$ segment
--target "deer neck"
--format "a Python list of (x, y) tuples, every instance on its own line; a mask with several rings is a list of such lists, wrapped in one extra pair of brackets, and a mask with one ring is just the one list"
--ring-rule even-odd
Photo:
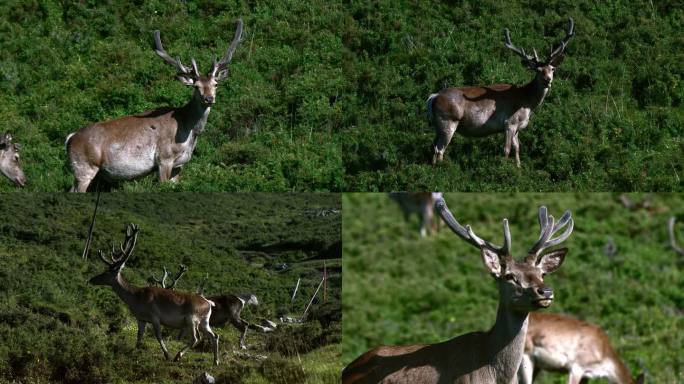
[(115, 292), (120, 298), (123, 301), (131, 308), (135, 307), (137, 303), (136, 294), (139, 290), (139, 288), (134, 286), (130, 283), (119, 273), (114, 284), (112, 284), (112, 287)]
[(181, 129), (186, 132), (191, 131), (196, 135), (201, 134), (204, 130), (211, 108), (203, 102), (201, 96), (198, 91), (195, 91), (191, 100), (182, 108), (181, 113), (183, 117), (183, 123)]
[(497, 379), (497, 383), (508, 383), (513, 382), (523, 357), (524, 346), (528, 325), (528, 312), (515, 312), (500, 303), (497, 313), (496, 323), (490, 330), (487, 335), (487, 356), (491, 359), (490, 363), (495, 373)]
[(535, 77), (527, 84), (523, 88), (524, 99), (525, 106), (531, 109), (534, 109), (538, 107), (542, 104), (544, 99), (548, 93), (550, 89), (551, 84), (545, 84), (541, 77), (535, 74)]

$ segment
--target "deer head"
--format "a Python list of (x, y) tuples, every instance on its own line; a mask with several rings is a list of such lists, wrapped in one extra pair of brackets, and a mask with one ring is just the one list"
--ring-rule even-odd
[(210, 106), (215, 103), (216, 91), (219, 82), (227, 78), (229, 72), (228, 66), (231, 61), (234, 52), (240, 42), (242, 33), (243, 25), (242, 19), (238, 19), (236, 32), (233, 40), (231, 44), (223, 57), (219, 61), (215, 56), (212, 65), (206, 75), (201, 75), (196, 62), (194, 58), (191, 59), (191, 69), (185, 66), (181, 63), (180, 58), (173, 59), (163, 48), (160, 38), (160, 33), (157, 29), (154, 33), (155, 43), (155, 52), (168, 64), (174, 67), (178, 72), (176, 76), (177, 80), (184, 84), (195, 88), (195, 97), (199, 99), (205, 106)]
[(509, 30), (504, 28), (505, 47), (511, 50), (522, 58), (522, 64), (528, 69), (536, 72), (536, 80), (545, 87), (549, 87), (553, 79), (555, 68), (560, 65), (564, 58), (564, 51), (569, 41), (574, 35), (574, 22), (572, 18), (569, 18), (567, 31), (565, 36), (556, 47), (552, 49), (546, 61), (540, 61), (536, 49), (533, 48), (533, 55), (529, 55), (525, 53), (524, 49), (519, 48), (512, 44)]
[(19, 154), (21, 147), (19, 143), (12, 143), (12, 135), (8, 132), (0, 136), (0, 172), (10, 179), (14, 184), (20, 187), (24, 187), (26, 183), (26, 178), (20, 164), (20, 154)]
[[(553, 290), (544, 284), (545, 275), (558, 269), (563, 262), (568, 250), (565, 248), (544, 252), (548, 248), (558, 245), (569, 237), (573, 229), (573, 222), (570, 212), (566, 211), (557, 223), (548, 213), (546, 207), (542, 206), (539, 211), (540, 235), (538, 241), (534, 244), (525, 257), (519, 260), (514, 259), (510, 252), (511, 236), (507, 219), (503, 219), (503, 228), (504, 240), (502, 246), (497, 246), (477, 236), (468, 224), (464, 227), (459, 224), (448, 209), (443, 199), (439, 199), (435, 206), (444, 220), (452, 231), (462, 239), (479, 248), (485, 265), (499, 284), (500, 292), (500, 305), (516, 312), (526, 312), (550, 306), (554, 299)], [(565, 226), (565, 231), (555, 238), (551, 237)]]
[(111, 254), (108, 261), (103, 251), (98, 250), (98, 254), (101, 260), (107, 265), (108, 269), (102, 273), (90, 279), (89, 283), (96, 285), (116, 285), (120, 272), (124, 267), (126, 262), (130, 257), (136, 244), (138, 233), (139, 235), (139, 226), (132, 224), (128, 224), (125, 231), (125, 239), (119, 246), (118, 251), (113, 245), (112, 247)]

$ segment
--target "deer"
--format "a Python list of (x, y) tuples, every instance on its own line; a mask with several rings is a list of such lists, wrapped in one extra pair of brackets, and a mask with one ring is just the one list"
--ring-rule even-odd
[(0, 172), (17, 186), (20, 187), (24, 187), (27, 181), (24, 173), (21, 167), (20, 160), (20, 155), (21, 145), (18, 143), (12, 143), (13, 138), (9, 131), (0, 136)]
[(437, 199), (442, 197), (442, 193), (436, 192), (417, 192), (413, 193), (405, 192), (394, 192), (389, 194), (390, 198), (398, 203), (404, 215), (405, 220), (408, 222), (412, 214), (417, 214), (421, 217), (420, 236), (425, 238), (427, 235), (436, 233), (439, 228), (439, 218), (434, 218), (434, 203)]
[(219, 365), (218, 346), (219, 336), (212, 331), (210, 324), (210, 317), (215, 303), (197, 294), (175, 291), (168, 289), (156, 287), (137, 287), (124, 278), (121, 272), (133, 252), (140, 229), (136, 224), (128, 224), (126, 228), (124, 241), (120, 244), (118, 250), (113, 247), (108, 261), (103, 251), (98, 250), (98, 254), (102, 262), (106, 264), (107, 269), (89, 280), (90, 285), (110, 286), (119, 297), (127, 306), (137, 320), (138, 328), (136, 347), (141, 347), (144, 334), (147, 323), (151, 323), (166, 360), (169, 360), (169, 352), (162, 338), (161, 325), (176, 329), (186, 329), (191, 331), (192, 338), (189, 343), (176, 354), (174, 361), (179, 361), (188, 349), (193, 348), (198, 342), (198, 332), (203, 333), (210, 341), (213, 348), (214, 364)]
[(574, 35), (574, 20), (570, 18), (565, 36), (551, 52), (545, 61), (540, 61), (535, 48), (532, 55), (526, 53), (524, 49), (515, 46), (511, 41), (509, 29), (504, 29), (504, 46), (522, 58), (522, 65), (535, 73), (535, 77), (528, 83), (524, 85), (499, 84), (487, 86), (448, 88), (430, 95), (427, 100), (427, 106), (429, 122), (436, 134), (433, 144), (434, 151), (432, 161), (433, 166), (442, 161), (445, 151), (456, 131), (465, 137), (482, 137), (498, 133), (505, 132), (504, 156), (508, 158), (512, 147), (515, 153), (516, 166), (520, 169), (519, 144), (518, 133), (528, 126), (533, 111), (540, 106), (550, 89), (555, 70), (563, 61), (567, 44)]
[(190, 161), (199, 136), (203, 133), (211, 108), (215, 104), (218, 85), (228, 77), (228, 68), (237, 47), (241, 40), (243, 25), (242, 19), (238, 19), (234, 38), (225, 54), (218, 62), (215, 57), (207, 75), (201, 75), (194, 57), (191, 61), (191, 67), (184, 66), (179, 58), (173, 59), (163, 48), (158, 30), (154, 32), (155, 52), (163, 61), (177, 70), (176, 79), (183, 84), (195, 88), (191, 99), (185, 106), (160, 108), (135, 115), (122, 117), (117, 119), (93, 124), (67, 136), (65, 144), (68, 155), (68, 161), (75, 178), (71, 192), (86, 192), (93, 179), (98, 175), (105, 180), (129, 180), (144, 176), (156, 170), (160, 181), (179, 182), (181, 168)]
[[(461, 239), (478, 248), (486, 268), (498, 284), (499, 292), (499, 303), (495, 323), (489, 331), (468, 333), (440, 343), (376, 347), (365, 353), (349, 364), (342, 372), (343, 384), (362, 383), (384, 383), (405, 384), (409, 383), (506, 384), (515, 382), (522, 359), (530, 312), (551, 306), (554, 299), (553, 289), (544, 284), (544, 275), (555, 271), (561, 266), (568, 252), (568, 248), (544, 251), (565, 241), (572, 232), (574, 224), (570, 212), (566, 211), (557, 223), (549, 214), (545, 206), (539, 208), (540, 237), (522, 260), (515, 260), (510, 252), (511, 237), (507, 218), (503, 220), (503, 246), (498, 246), (477, 236), (469, 225), (463, 227), (452, 215), (443, 199), (436, 201), (436, 209), (449, 228)], [(554, 237), (563, 227), (565, 232)]]
[(614, 384), (642, 384), (644, 380), (644, 373), (640, 374), (636, 379), (632, 378), (629, 371), (611, 345), (607, 335), (599, 326), (592, 324), (562, 314), (532, 312), (529, 316), (528, 329), (525, 344), (523, 360), (518, 373), (518, 384), (531, 384), (540, 370), (558, 371), (569, 373), (567, 384), (578, 384), (589, 379), (604, 378)]

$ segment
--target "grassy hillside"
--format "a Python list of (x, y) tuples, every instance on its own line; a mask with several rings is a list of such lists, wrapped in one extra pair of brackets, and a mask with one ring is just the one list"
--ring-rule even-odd
[[(0, 382), (129, 383), (189, 382), (203, 371), (208, 371), (222, 383), (305, 383), (337, 382), (341, 366), (340, 359), (341, 223), (339, 194), (120, 194), (103, 194), (94, 235), (93, 250), (88, 261), (80, 259), (95, 196), (67, 196), (63, 194), (5, 194), (0, 201), (0, 209), (8, 214), (0, 225), (0, 362)], [(250, 330), (247, 337), (248, 351), (238, 349), (238, 332), (230, 326), (216, 329), (220, 336), (221, 366), (214, 368), (209, 346), (189, 351), (181, 363), (166, 362), (149, 326), (142, 349), (135, 349), (137, 324), (125, 305), (110, 288), (88, 285), (88, 279), (106, 269), (94, 252), (98, 248), (108, 249), (110, 241), (122, 241), (123, 224), (130, 222), (140, 224), (141, 230), (134, 254), (123, 270), (123, 275), (135, 285), (142, 286), (152, 273), (160, 277), (163, 265), (175, 272), (181, 262), (190, 269), (180, 280), (176, 290), (194, 291), (207, 273), (210, 278), (204, 293), (254, 292), (261, 305), (244, 309), (243, 318), (252, 322), (265, 318), (274, 320), (280, 311), (299, 317), (321, 278), (324, 261), (328, 267), (329, 277), (326, 304), (320, 294), (310, 310), (310, 321), (302, 325), (281, 325), (276, 333), (260, 334)], [(300, 291), (294, 303), (290, 304), (291, 291), (301, 276)], [(184, 345), (169, 338), (167, 345), (173, 355)], [(277, 273), (276, 266), (287, 262), (289, 269)]]
[[(471, 224), (478, 235), (499, 244), (502, 238), (501, 219), (507, 216), (511, 227), (513, 253), (519, 257), (536, 241), (538, 234), (537, 207), (545, 203), (556, 218), (565, 209), (572, 210), (576, 228), (565, 244), (570, 250), (561, 269), (545, 278), (546, 283), (554, 289), (556, 300), (548, 311), (568, 314), (599, 325), (606, 331), (613, 345), (632, 372), (647, 371), (647, 381), (654, 383), (683, 382), (684, 318), (684, 277), (681, 270), (684, 260), (669, 249), (666, 222), (669, 216), (677, 217), (679, 242), (684, 241), (684, 195), (658, 194), (651, 197), (651, 209), (631, 210), (624, 208), (613, 194), (460, 194), (445, 194), (445, 200), (461, 224)], [(495, 282), (489, 276), (476, 249), (460, 239), (445, 227), (433, 238), (419, 239), (416, 218), (410, 223), (403, 222), (399, 207), (382, 194), (344, 194), (343, 199), (343, 269), (343, 365), (347, 364), (364, 351), (381, 344), (436, 343), (473, 330), (488, 330), (494, 322), (498, 296)], [(566, 383), (565, 375), (546, 373), (540, 376), (539, 383)], [(602, 249), (611, 237), (617, 246), (617, 254), (612, 258), (604, 255)], [(639, 202), (645, 196), (630, 196)]]
[[(343, 146), (346, 190), (554, 191), (670, 191), (683, 189), (684, 116), (683, 47), (684, 9), (678, 1), (547, 1), (543, 2), (483, 0), (455, 2), (389, 1), (355, 2), (347, 6), (341, 34), (344, 45), (344, 68), (350, 94), (346, 103)], [(530, 52), (533, 46), (544, 57), (563, 35), (568, 16), (574, 17), (576, 34), (568, 45), (566, 58), (556, 73), (551, 92), (532, 117), (530, 125), (520, 134), (522, 169), (518, 170), (513, 160), (503, 160), (504, 134), (469, 140), (456, 134), (446, 153), (445, 162), (435, 169), (428, 165), (434, 133), (427, 123), (425, 101), (428, 95), (447, 87), (503, 83), (524, 84), (534, 76), (521, 65), (519, 58), (503, 46), (503, 28), (510, 28), (513, 42)]]
[[(342, 123), (340, 101), (344, 96), (342, 86), (346, 81), (341, 69), (341, 38), (332, 27), (341, 17), (341, 6), (328, 6), (326, 2), (272, 2), (262, 3), (231, 1), (104, 1), (10, 0), (0, 2), (0, 116), (3, 123), (2, 131), (9, 130), (24, 147), (24, 163), (31, 191), (63, 191), (72, 184), (71, 170), (67, 169), (64, 142), (67, 135), (89, 124), (164, 106), (181, 106), (191, 99), (192, 90), (174, 79), (176, 72), (153, 53), (153, 30), (159, 29), (167, 52), (188, 64), (194, 56), (202, 72), (207, 71), (214, 56), (223, 55), (234, 35), (236, 18), (243, 17), (245, 25), (242, 42), (234, 55), (229, 78), (221, 85), (204, 134), (199, 140), (193, 159), (184, 169), (181, 184), (159, 186), (154, 176), (118, 187), (128, 191), (185, 190), (200, 191), (310, 191), (341, 190), (343, 171), (338, 133)], [(13, 189), (8, 182), (0, 181), (0, 191)]]

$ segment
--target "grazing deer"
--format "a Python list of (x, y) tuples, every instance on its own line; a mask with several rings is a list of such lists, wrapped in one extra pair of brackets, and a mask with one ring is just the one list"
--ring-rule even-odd
[(405, 221), (409, 221), (413, 213), (420, 215), (421, 220), (420, 233), (421, 237), (425, 237), (429, 234), (435, 233), (439, 228), (439, 218), (434, 219), (434, 204), (436, 200), (442, 197), (442, 193), (436, 192), (418, 192), (414, 193), (404, 192), (395, 192), (389, 194), (390, 198), (398, 203), (404, 215)]
[(20, 164), (20, 157), (19, 153), (21, 148), (21, 145), (17, 143), (12, 143), (12, 135), (8, 132), (0, 136), (0, 172), (12, 181), (16, 186), (23, 187), (26, 185), (26, 178)]
[(191, 342), (179, 351), (175, 357), (174, 361), (178, 361), (188, 349), (194, 347), (198, 342), (198, 331), (203, 332), (212, 343), (215, 365), (219, 365), (218, 348), (218, 336), (211, 329), (209, 323), (214, 303), (197, 294), (173, 291), (168, 289), (153, 287), (137, 287), (128, 282), (122, 275), (121, 271), (132, 253), (136, 243), (139, 230), (138, 226), (131, 224), (127, 226), (124, 242), (120, 245), (119, 250), (113, 249), (109, 260), (104, 256), (104, 252), (98, 250), (99, 257), (107, 266), (107, 270), (89, 280), (90, 284), (111, 286), (114, 291), (128, 307), (138, 321), (137, 346), (141, 345), (147, 323), (151, 323), (154, 329), (155, 335), (167, 360), (169, 359), (169, 353), (162, 338), (161, 325), (176, 329), (190, 328), (192, 337)]
[(427, 101), (428, 117), (436, 135), (433, 145), (434, 153), (432, 161), (433, 165), (442, 161), (446, 148), (456, 131), (466, 137), (481, 137), (505, 131), (506, 136), (504, 153), (507, 159), (512, 146), (515, 152), (516, 164), (520, 168), (518, 133), (528, 125), (533, 110), (541, 105), (550, 88), (554, 75), (555, 68), (560, 65), (564, 57), (564, 51), (568, 42), (574, 35), (574, 22), (570, 17), (567, 33), (558, 46), (552, 50), (547, 60), (540, 62), (535, 49), (531, 55), (526, 54), (524, 50), (515, 46), (511, 42), (509, 30), (505, 29), (505, 46), (523, 59), (522, 63), (526, 68), (535, 72), (535, 78), (526, 85), (520, 86), (508, 84), (500, 84), (482, 87), (449, 88), (429, 96)]
[[(570, 212), (566, 211), (557, 223), (544, 206), (539, 208), (540, 236), (523, 260), (515, 260), (510, 253), (511, 237), (507, 219), (503, 219), (504, 244), (500, 247), (478, 237), (469, 226), (464, 227), (459, 224), (448, 209), (443, 199), (438, 199), (436, 208), (447, 225), (458, 237), (479, 248), (485, 265), (499, 285), (499, 305), (495, 325), (487, 332), (473, 332), (437, 344), (377, 347), (360, 356), (343, 370), (343, 383), (412, 383), (509, 384), (515, 381), (522, 358), (529, 312), (550, 306), (554, 300), (553, 290), (544, 284), (544, 275), (560, 268), (567, 252), (567, 247), (543, 253), (545, 249), (558, 245), (571, 235), (573, 223)], [(552, 238), (563, 226), (566, 230), (559, 236)]]
[(164, 49), (161, 42), (159, 31), (155, 31), (155, 52), (168, 64), (174, 67), (178, 72), (176, 78), (183, 84), (194, 87), (193, 97), (185, 106), (178, 108), (162, 108), (136, 115), (123, 117), (115, 120), (96, 123), (69, 135), (66, 140), (66, 148), (75, 179), (72, 191), (85, 192), (93, 179), (99, 173), (105, 178), (111, 180), (126, 180), (136, 178), (157, 170), (161, 181), (178, 181), (181, 167), (190, 161), (198, 136), (203, 132), (211, 107), (215, 103), (218, 84), (228, 77), (228, 66), (241, 39), (243, 24), (241, 18), (237, 23), (237, 28), (234, 39), (222, 59), (217, 62), (215, 58), (207, 76), (201, 76), (194, 58), (191, 68), (184, 66), (179, 59), (173, 59)]
[(518, 375), (518, 384), (531, 384), (540, 370), (559, 371), (569, 373), (567, 384), (577, 384), (589, 379), (604, 378), (614, 384), (626, 384), (643, 383), (644, 375), (640, 374), (637, 379), (633, 379), (628, 370), (610, 344), (608, 337), (599, 326), (558, 314), (536, 313), (532, 312), (529, 316), (528, 326), (523, 359)]

